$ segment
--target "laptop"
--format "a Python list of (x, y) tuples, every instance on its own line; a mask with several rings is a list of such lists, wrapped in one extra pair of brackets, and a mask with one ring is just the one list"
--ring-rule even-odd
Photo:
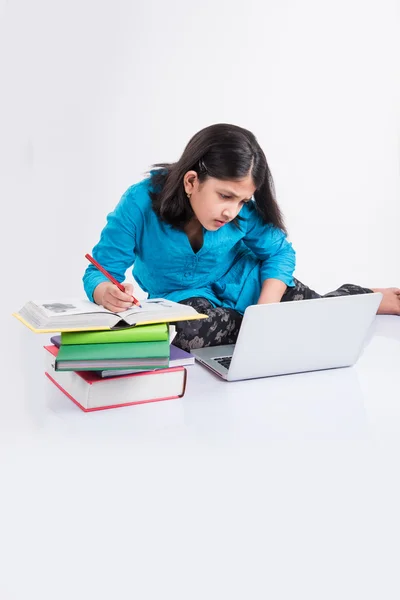
[(245, 311), (236, 344), (215, 346), (191, 350), (197, 361), (227, 381), (233, 381), (351, 366), (357, 361), (362, 351), (382, 298), (382, 293), (372, 293), (348, 296), (344, 296), (249, 306)]

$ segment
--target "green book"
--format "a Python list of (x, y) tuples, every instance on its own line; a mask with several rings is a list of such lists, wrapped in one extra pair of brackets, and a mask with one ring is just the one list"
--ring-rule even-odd
[(55, 371), (63, 371), (108, 370), (134, 369), (147, 370), (165, 368), (169, 366), (170, 347), (168, 338), (167, 340), (148, 342), (99, 344), (61, 345), (55, 363)]
[(95, 331), (71, 332), (61, 332), (61, 345), (67, 345), (94, 344), (106, 344), (115, 343), (134, 342), (157, 341), (168, 340), (169, 332), (167, 324), (163, 323), (133, 327), (117, 330)]

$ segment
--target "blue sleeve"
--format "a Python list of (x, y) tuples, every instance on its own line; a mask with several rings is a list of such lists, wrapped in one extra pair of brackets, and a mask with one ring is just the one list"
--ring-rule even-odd
[(246, 207), (247, 211), (246, 219), (247, 223), (247, 230), (243, 240), (247, 247), (251, 249), (258, 259), (262, 261), (261, 270), (261, 275), (262, 281), (272, 278), (282, 281), (289, 287), (294, 286), (293, 275), (295, 267), (295, 252), (291, 243), (287, 241), (286, 235), (281, 229), (277, 228), (272, 225), (263, 223), (261, 216), (253, 206)]
[[(137, 233), (143, 222), (142, 214), (135, 201), (134, 185), (127, 190), (114, 210), (107, 217), (107, 223), (103, 229), (99, 241), (92, 251), (93, 258), (119, 282), (124, 282), (126, 270), (133, 265), (135, 258), (135, 246)], [(90, 301), (93, 301), (93, 293), (97, 285), (108, 280), (94, 265), (89, 264), (83, 276), (84, 289)]]

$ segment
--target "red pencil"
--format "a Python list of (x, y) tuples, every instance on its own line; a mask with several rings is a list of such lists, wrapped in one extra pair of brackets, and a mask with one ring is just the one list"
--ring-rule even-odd
[[(121, 290), (119, 291), (125, 292), (125, 287), (120, 283), (110, 274), (90, 255), (89, 254), (85, 254), (85, 258), (86, 258), (100, 271), (115, 285)], [(136, 306), (141, 307), (141, 306), (138, 300), (133, 296), (132, 296), (134, 304), (136, 304)]]

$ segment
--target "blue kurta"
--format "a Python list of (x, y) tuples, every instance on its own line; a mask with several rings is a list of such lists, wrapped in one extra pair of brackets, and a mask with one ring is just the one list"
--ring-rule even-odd
[[(126, 270), (134, 264), (134, 277), (144, 291), (148, 292), (150, 298), (161, 297), (177, 301), (197, 296), (207, 298), (213, 305), (229, 307), (243, 313), (247, 306), (257, 303), (263, 281), (272, 278), (279, 279), (289, 286), (294, 286), (295, 252), (281, 230), (263, 222), (253, 201), (246, 203), (240, 211), (239, 229), (234, 223), (229, 223), (215, 231), (204, 230), (203, 246), (198, 252), (194, 252), (185, 233), (160, 220), (153, 210), (149, 193), (151, 182), (150, 177), (130, 187), (123, 196), (113, 212), (109, 214), (99, 242), (93, 249), (93, 257), (120, 282), (124, 281)], [(83, 278), (84, 286), (88, 298), (92, 300), (95, 287), (106, 279), (91, 263), (87, 268)]]

